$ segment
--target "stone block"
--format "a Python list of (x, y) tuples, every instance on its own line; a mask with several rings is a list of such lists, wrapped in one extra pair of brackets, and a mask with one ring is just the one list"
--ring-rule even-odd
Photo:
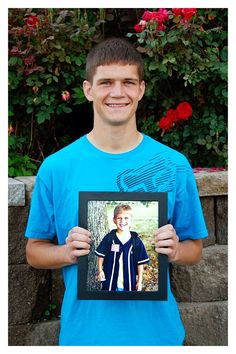
[(200, 197), (201, 196), (210, 196), (227, 195), (228, 193), (228, 171), (220, 171), (214, 172), (202, 171), (198, 173), (195, 173), (195, 177), (197, 184)]
[(186, 331), (185, 345), (198, 346), (228, 346), (228, 302), (226, 301), (219, 302), (199, 303), (180, 303), (179, 306), (181, 317), (185, 327)]
[(15, 264), (26, 263), (25, 249), (26, 247), (27, 239), (24, 237), (26, 224), (28, 216), (29, 209), (28, 205), (23, 207), (8, 207), (8, 246), (9, 264)]
[(172, 265), (171, 278), (172, 289), (178, 301), (189, 302), (197, 302), (218, 301), (227, 300), (228, 296), (227, 287), (228, 283), (227, 278), (227, 246), (219, 245), (215, 245), (203, 249), (203, 254), (202, 259), (198, 264), (191, 266), (182, 266), (174, 264)]
[(50, 271), (34, 269), (26, 264), (22, 264), (20, 265), (10, 265), (9, 268), (9, 324), (20, 324), (35, 320), (42, 319), (44, 312), (48, 307), (49, 297), (49, 280)]
[(228, 200), (227, 196), (220, 196), (216, 198), (216, 235), (217, 243), (222, 244), (228, 244)]
[(54, 321), (46, 321), (38, 323), (31, 324), (29, 323), (22, 325), (9, 326), (8, 335), (8, 345), (11, 346), (58, 346), (58, 340), (60, 321), (56, 320)]
[(15, 180), (19, 181), (23, 183), (24, 183), (25, 187), (26, 197), (26, 203), (29, 204), (30, 204), (31, 199), (34, 186), (36, 178), (36, 176), (17, 176), (19, 177), (15, 177)]
[(12, 178), (8, 178), (8, 206), (24, 206), (25, 204), (25, 184)]
[(214, 197), (201, 197), (200, 199), (205, 220), (208, 232), (208, 237), (203, 239), (203, 243), (204, 247), (211, 246), (209, 245), (214, 245), (216, 241), (215, 232), (215, 218), (214, 214), (215, 210), (214, 205)]
[(59, 316), (60, 314), (63, 297), (65, 288), (63, 279), (62, 272), (60, 269), (56, 269), (51, 271), (51, 287), (52, 285), (51, 292), (51, 303), (56, 306), (55, 310), (53, 314), (55, 316)]

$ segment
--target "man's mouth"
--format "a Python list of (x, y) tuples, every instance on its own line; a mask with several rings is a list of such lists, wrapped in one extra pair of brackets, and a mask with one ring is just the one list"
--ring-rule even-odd
[(118, 104), (110, 103), (106, 103), (107, 106), (113, 108), (120, 108), (125, 107), (129, 105), (129, 103), (122, 103)]

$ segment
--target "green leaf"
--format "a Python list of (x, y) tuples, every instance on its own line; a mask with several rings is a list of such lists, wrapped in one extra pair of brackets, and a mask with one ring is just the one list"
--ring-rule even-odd
[(9, 66), (13, 66), (16, 65), (17, 61), (18, 61), (18, 57), (11, 57), (8, 62)]

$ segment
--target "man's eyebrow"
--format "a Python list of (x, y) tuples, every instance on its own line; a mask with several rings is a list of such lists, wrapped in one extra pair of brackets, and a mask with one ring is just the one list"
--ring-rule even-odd
[[(107, 78), (103, 77), (105, 78), (98, 79), (98, 82), (107, 81), (113, 81), (117, 79), (113, 78)], [(139, 80), (135, 78), (125, 78), (120, 80), (124, 81), (128, 81), (139, 82)]]

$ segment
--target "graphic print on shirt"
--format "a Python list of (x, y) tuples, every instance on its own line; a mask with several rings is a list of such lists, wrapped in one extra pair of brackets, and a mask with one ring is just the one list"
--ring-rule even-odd
[(127, 192), (125, 191), (134, 192), (168, 192), (173, 190), (176, 176), (176, 172), (175, 165), (169, 158), (165, 158), (159, 153), (152, 158), (143, 166), (140, 162), (140, 166), (134, 169), (128, 169), (118, 174), (117, 179), (117, 184), (121, 192)]

